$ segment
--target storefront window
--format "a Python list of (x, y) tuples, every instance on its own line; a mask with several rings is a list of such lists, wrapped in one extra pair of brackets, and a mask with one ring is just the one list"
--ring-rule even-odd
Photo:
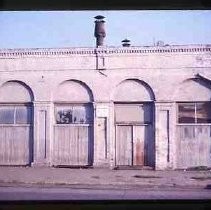
[(0, 124), (29, 124), (31, 123), (32, 115), (32, 110), (30, 106), (1, 106), (0, 109)]
[(178, 122), (181, 123), (211, 123), (211, 102), (195, 102), (193, 103), (179, 103), (178, 106)]
[(56, 123), (59, 124), (78, 124), (91, 123), (93, 119), (92, 114), (92, 109), (90, 105), (76, 105), (74, 106), (68, 105), (64, 106), (57, 106), (56, 109)]

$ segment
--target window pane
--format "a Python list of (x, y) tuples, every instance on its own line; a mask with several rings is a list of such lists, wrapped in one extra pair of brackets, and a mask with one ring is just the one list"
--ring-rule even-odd
[(86, 123), (92, 123), (93, 121), (94, 115), (93, 106), (91, 105), (87, 105), (85, 106), (86, 112)]
[(73, 123), (85, 123), (86, 121), (86, 111), (85, 107), (81, 107), (77, 106), (79, 107), (73, 107)]
[(143, 104), (141, 105), (116, 105), (115, 108), (115, 112), (116, 122), (133, 122), (146, 123), (150, 123), (152, 120), (152, 108), (150, 104)]
[(78, 106), (80, 105), (76, 105), (74, 106), (61, 106), (56, 107), (56, 123), (59, 124), (66, 124), (77, 123), (81, 124), (86, 123), (91, 123), (93, 120), (93, 111), (92, 106), (88, 105), (84, 105)]
[(205, 102), (203, 103), (196, 103), (196, 111), (197, 119), (197, 123), (211, 123), (211, 102)]
[(182, 103), (184, 104), (179, 104), (178, 107), (178, 122), (181, 123), (195, 123), (195, 104), (193, 103), (188, 103), (186, 104)]
[(59, 124), (68, 124), (72, 123), (72, 107), (57, 107), (56, 110), (56, 123)]
[(73, 109), (73, 123), (91, 123), (93, 119), (93, 111), (91, 106), (87, 105), (85, 106), (74, 106)]
[(32, 108), (28, 106), (29, 107), (25, 106), (17, 106), (16, 109), (16, 122), (14, 123), (19, 124), (30, 124), (32, 120)]
[(0, 107), (0, 124), (14, 124), (14, 107)]
[(152, 105), (150, 104), (144, 104), (143, 108), (144, 114), (144, 123), (151, 123), (152, 122), (153, 114)]

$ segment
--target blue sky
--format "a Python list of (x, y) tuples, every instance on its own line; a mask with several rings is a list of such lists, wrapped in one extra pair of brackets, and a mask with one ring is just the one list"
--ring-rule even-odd
[(106, 35), (105, 44), (109, 46), (120, 46), (123, 39), (127, 38), (131, 40), (131, 45), (136, 46), (149, 45), (153, 45), (153, 39), (156, 41), (161, 40), (168, 44), (211, 44), (211, 11), (200, 10), (192, 11), (185, 10), (175, 11), (168, 10), (158, 11), (127, 11), (121, 10), (123, 11), (16, 11), (0, 11), (0, 48), (18, 48), (73, 47), (95, 47), (94, 28), (94, 16), (99, 15), (105, 16), (107, 37)]

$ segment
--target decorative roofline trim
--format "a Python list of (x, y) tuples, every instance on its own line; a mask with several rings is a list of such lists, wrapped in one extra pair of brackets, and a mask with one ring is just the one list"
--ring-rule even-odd
[(204, 52), (211, 52), (211, 45), (179, 45), (171, 46), (167, 45), (169, 46), (165, 46), (161, 47), (160, 46), (138, 47), (110, 47), (88, 48), (45, 48), (23, 49), (0, 49), (0, 58), (24, 57), (32, 57), (61, 56), (82, 55), (97, 55), (101, 54), (105, 55), (114, 54), (133, 54), (160, 53), (175, 53)]

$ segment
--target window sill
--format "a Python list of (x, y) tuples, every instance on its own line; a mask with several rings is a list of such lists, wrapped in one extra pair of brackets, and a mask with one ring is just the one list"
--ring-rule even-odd
[(93, 125), (91, 123), (89, 124), (54, 124), (54, 127), (75, 127), (80, 126), (81, 127), (82, 126), (87, 127)]
[(114, 124), (119, 125), (132, 125), (143, 126), (147, 126), (152, 124), (150, 123), (145, 123), (131, 122), (117, 122)]
[(208, 126), (211, 126), (211, 123), (178, 123), (175, 125), (180, 126), (206, 126), (204, 125)]
[(32, 127), (32, 125), (28, 124), (0, 124), (0, 127)]

